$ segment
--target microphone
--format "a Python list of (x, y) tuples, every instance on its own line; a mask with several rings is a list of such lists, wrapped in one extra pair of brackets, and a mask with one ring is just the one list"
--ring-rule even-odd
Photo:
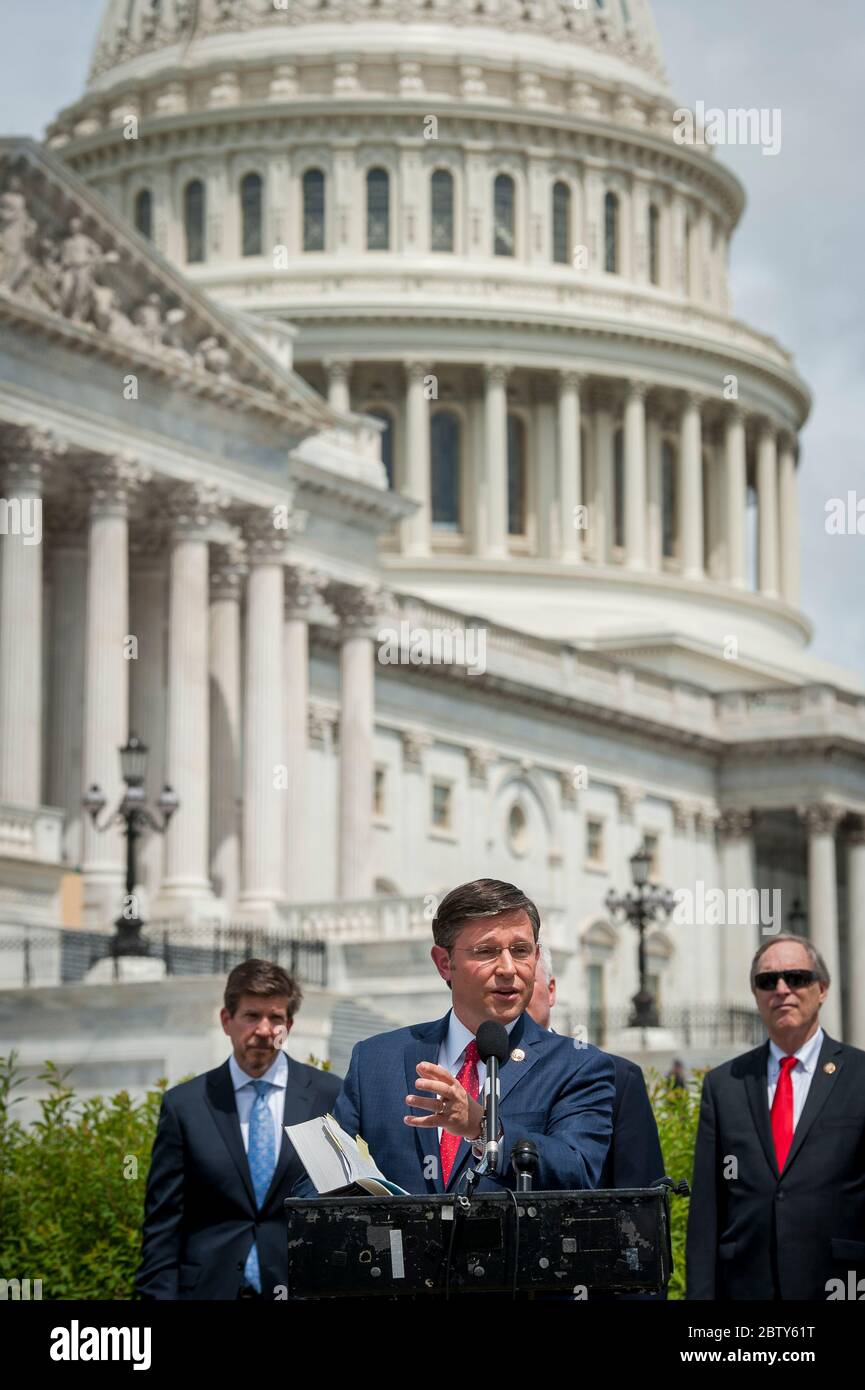
[(533, 1141), (524, 1138), (516, 1142), (511, 1151), (511, 1160), (513, 1169), (517, 1177), (517, 1192), (527, 1192), (532, 1190), (533, 1180), (538, 1170), (539, 1164), (539, 1156), (537, 1148)]
[(484, 1155), (477, 1172), (486, 1172), (491, 1168), (495, 1170), (498, 1166), (499, 1148), (498, 1132), (499, 1126), (498, 1110), (499, 1098), (499, 1067), (507, 1061), (510, 1048), (508, 1033), (502, 1024), (492, 1020), (487, 1020), (481, 1024), (477, 1032), (476, 1041), (479, 1059), (486, 1064), (487, 1070), (484, 1091)]

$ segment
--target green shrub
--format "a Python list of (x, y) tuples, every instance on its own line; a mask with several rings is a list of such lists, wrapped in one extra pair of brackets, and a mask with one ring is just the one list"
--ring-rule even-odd
[[(78, 1100), (65, 1074), (49, 1061), (40, 1075), (49, 1092), (40, 1102), (41, 1118), (26, 1128), (14, 1119), (15, 1090), (23, 1083), (14, 1053), (0, 1059), (0, 1278), (41, 1280), (44, 1299), (130, 1299), (139, 1259), (145, 1188), (161, 1099), (167, 1083), (162, 1080), (136, 1104), (124, 1090), (113, 1096)], [(666, 1172), (675, 1181), (691, 1178), (702, 1074), (694, 1073), (688, 1088), (671, 1088), (660, 1074), (649, 1073), (649, 1093), (658, 1124)], [(674, 1269), (668, 1296), (680, 1300), (684, 1295), (684, 1255), (688, 1200), (672, 1195), (670, 1205)]]
[[(673, 1087), (656, 1071), (650, 1070), (647, 1079), (650, 1098), (658, 1126), (666, 1174), (677, 1183), (684, 1178), (690, 1185), (704, 1071), (693, 1071), (686, 1087)], [(671, 1194), (670, 1210), (673, 1271), (668, 1290), (668, 1299), (683, 1299), (685, 1291), (685, 1240), (689, 1203), (687, 1198)]]

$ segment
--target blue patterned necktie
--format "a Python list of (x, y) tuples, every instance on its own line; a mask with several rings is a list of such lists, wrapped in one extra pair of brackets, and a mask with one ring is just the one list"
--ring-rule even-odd
[[(249, 1124), (247, 1157), (257, 1206), (260, 1211), (270, 1185), (276, 1165), (276, 1149), (273, 1122), (267, 1099), (271, 1083), (261, 1079), (251, 1081), (256, 1093), (250, 1115)], [(246, 1263), (244, 1273), (246, 1281), (261, 1293), (261, 1281), (257, 1246), (253, 1241)]]

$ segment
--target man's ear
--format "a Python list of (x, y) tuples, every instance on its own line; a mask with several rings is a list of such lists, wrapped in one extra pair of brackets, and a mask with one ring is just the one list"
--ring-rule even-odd
[(434, 945), (431, 949), (431, 957), (441, 977), (446, 983), (451, 984), (451, 965), (449, 953), (445, 947)]
[(228, 1034), (228, 1029), (227, 1024), (232, 1016), (227, 1008), (223, 1006), (220, 1011), (220, 1021), (222, 1025), (224, 1033)]

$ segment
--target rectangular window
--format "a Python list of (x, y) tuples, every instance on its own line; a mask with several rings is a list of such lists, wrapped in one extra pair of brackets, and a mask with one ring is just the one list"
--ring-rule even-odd
[(659, 857), (660, 847), (659, 836), (654, 833), (644, 834), (644, 847), (649, 856), (649, 880), (654, 883), (658, 882), (659, 874)]
[(452, 826), (452, 786), (448, 783), (435, 781), (432, 785), (432, 825), (434, 829), (443, 830), (450, 830)]
[(386, 790), (387, 786), (386, 767), (375, 767), (373, 781), (373, 816), (380, 818), (386, 815)]
[(586, 824), (586, 862), (593, 866), (602, 866), (604, 862), (604, 825), (602, 820), (589, 818)]

